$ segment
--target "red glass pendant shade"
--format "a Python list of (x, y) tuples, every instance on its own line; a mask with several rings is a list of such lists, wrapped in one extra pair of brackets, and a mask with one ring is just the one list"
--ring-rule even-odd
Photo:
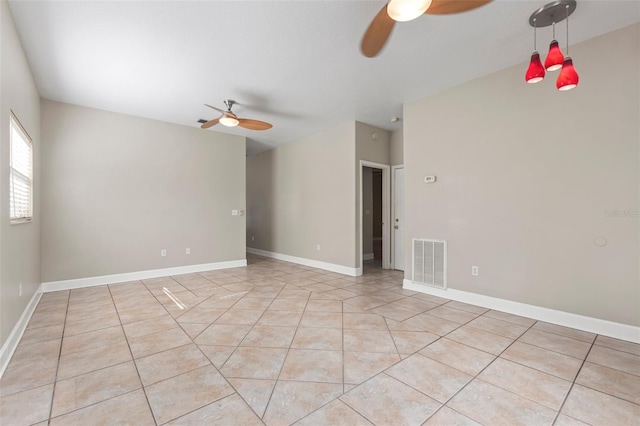
[(558, 90), (563, 91), (571, 90), (577, 86), (579, 81), (579, 77), (573, 65), (572, 59), (567, 56), (564, 60), (563, 64), (562, 69), (558, 77), (556, 84)]
[(545, 67), (547, 71), (554, 71), (559, 69), (563, 66), (564, 56), (562, 53), (556, 40), (552, 40), (545, 62)]
[(539, 53), (536, 51), (534, 51), (531, 57), (530, 64), (525, 75), (525, 79), (527, 83), (535, 83), (539, 82), (543, 80), (545, 75), (545, 70), (541, 62)]

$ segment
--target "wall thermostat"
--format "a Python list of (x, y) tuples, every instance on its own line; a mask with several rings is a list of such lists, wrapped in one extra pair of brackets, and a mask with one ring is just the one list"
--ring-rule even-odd
[(435, 183), (436, 181), (436, 176), (425, 176), (424, 181), (426, 183)]

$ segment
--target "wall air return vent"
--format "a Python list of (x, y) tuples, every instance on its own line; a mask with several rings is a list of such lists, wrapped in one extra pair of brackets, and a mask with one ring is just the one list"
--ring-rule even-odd
[(423, 239), (412, 239), (413, 252), (412, 259), (413, 265), (412, 269), (413, 273), (412, 282), (427, 285), (442, 289), (447, 289), (446, 275), (447, 261), (447, 242), (443, 240)]

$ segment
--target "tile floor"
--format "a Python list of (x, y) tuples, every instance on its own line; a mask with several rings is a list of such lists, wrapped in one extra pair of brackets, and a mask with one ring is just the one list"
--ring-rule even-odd
[(356, 278), (250, 255), (248, 267), (147, 280), (44, 294), (0, 383), (0, 425), (186, 424), (269, 425), (501, 425), (531, 424), (536, 425), (638, 425), (640, 417), (640, 345), (596, 335), (401, 289), (402, 274), (368, 267), (365, 275)]

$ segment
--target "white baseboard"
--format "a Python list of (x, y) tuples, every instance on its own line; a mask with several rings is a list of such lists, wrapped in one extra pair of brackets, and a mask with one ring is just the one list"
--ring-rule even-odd
[(118, 274), (75, 279), (42, 283), (43, 292), (47, 292), (79, 288), (118, 283), (146, 279), (200, 272), (238, 267), (247, 266), (246, 259), (239, 260), (175, 267)]
[(363, 260), (365, 261), (370, 260), (374, 260), (374, 253), (366, 253), (368, 254), (363, 254)]
[(30, 300), (18, 321), (14, 327), (0, 350), (0, 378), (3, 376), (4, 372), (24, 333), (33, 313), (35, 310), (43, 292), (42, 285), (40, 285)]
[(280, 260), (317, 268), (350, 276), (358, 276), (362, 275), (362, 268), (356, 268), (319, 261), (311, 259), (297, 257), (253, 248), (247, 247), (246, 250), (249, 253)]
[(640, 327), (599, 319), (523, 303), (452, 289), (443, 290), (415, 283), (410, 280), (403, 279), (403, 288), (440, 297), (471, 304), (508, 313), (585, 331), (636, 343), (640, 343)]

